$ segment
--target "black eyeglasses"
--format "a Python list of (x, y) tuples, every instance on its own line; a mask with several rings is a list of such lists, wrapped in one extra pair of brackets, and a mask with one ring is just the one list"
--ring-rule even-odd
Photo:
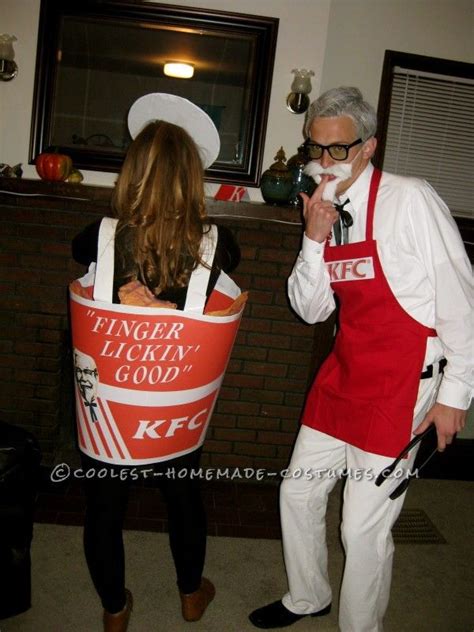
[[(406, 457), (410, 450), (423, 440), (423, 438), (436, 429), (432, 423), (424, 432), (414, 437), (404, 448), (390, 466), (384, 469), (378, 476), (375, 481), (375, 486), (381, 486), (384, 481), (387, 480), (394, 471), (401, 460)], [(421, 465), (417, 466), (413, 471), (409, 471), (407, 475), (389, 496), (390, 499), (394, 500), (404, 493), (408, 487), (410, 480), (417, 475), (420, 470), (425, 466), (438, 450), (437, 451), (437, 444), (435, 448), (428, 456)]]
[(363, 142), (361, 138), (360, 138), (349, 144), (342, 144), (338, 143), (329, 145), (323, 145), (314, 142), (309, 139), (307, 139), (303, 145), (306, 154), (310, 159), (315, 160), (321, 159), (325, 151), (327, 151), (332, 159), (338, 161), (346, 160), (351, 148)]

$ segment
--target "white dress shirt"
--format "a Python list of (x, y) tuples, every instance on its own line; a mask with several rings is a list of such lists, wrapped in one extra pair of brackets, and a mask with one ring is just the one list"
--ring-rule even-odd
[[(468, 409), (474, 389), (474, 339), (473, 314), (474, 299), (472, 269), (458, 230), (449, 210), (431, 186), (424, 180), (394, 175), (384, 172), (376, 200), (373, 235), (384, 274), (394, 295), (405, 311), (417, 321), (428, 327), (436, 329), (439, 338), (428, 338), (425, 367), (445, 357), (448, 362), (437, 397), (437, 402), (462, 409)], [(323, 260), (324, 244), (313, 241), (304, 234), (302, 247), (288, 281), (288, 293), (292, 307), (308, 324), (326, 320), (335, 308), (334, 294), (330, 286), (329, 275)], [(370, 163), (342, 197), (341, 202), (349, 196), (350, 204), (344, 207), (353, 215), (353, 226), (349, 228), (349, 243), (365, 241), (368, 193), (373, 167)]]

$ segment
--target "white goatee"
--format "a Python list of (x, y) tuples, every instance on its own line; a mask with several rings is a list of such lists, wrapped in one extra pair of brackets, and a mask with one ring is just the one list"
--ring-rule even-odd
[(311, 161), (306, 166), (304, 170), (305, 173), (314, 179), (318, 185), (321, 181), (321, 175), (330, 175), (335, 176), (335, 179), (328, 181), (325, 186), (322, 197), (323, 200), (334, 202), (337, 185), (342, 181), (351, 177), (352, 173), (352, 163), (344, 163), (333, 165), (327, 168), (323, 168), (321, 164), (316, 161)]

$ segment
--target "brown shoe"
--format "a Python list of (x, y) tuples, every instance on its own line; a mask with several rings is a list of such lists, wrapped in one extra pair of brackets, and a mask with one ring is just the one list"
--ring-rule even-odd
[(200, 620), (204, 613), (207, 607), (214, 598), (215, 594), (215, 588), (211, 581), (203, 577), (201, 581), (200, 588), (194, 592), (189, 594), (180, 593), (182, 608), (182, 615), (185, 620), (191, 622)]
[(122, 611), (116, 614), (112, 614), (104, 610), (103, 615), (103, 626), (104, 632), (126, 632), (133, 607), (133, 597), (131, 592), (127, 589), (125, 589), (126, 597), (126, 604)]

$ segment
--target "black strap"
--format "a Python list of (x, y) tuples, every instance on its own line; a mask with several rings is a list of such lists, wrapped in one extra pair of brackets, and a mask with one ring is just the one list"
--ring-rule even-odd
[(335, 241), (336, 245), (341, 245), (342, 238), (341, 229), (340, 216), (333, 225), (333, 229)]

